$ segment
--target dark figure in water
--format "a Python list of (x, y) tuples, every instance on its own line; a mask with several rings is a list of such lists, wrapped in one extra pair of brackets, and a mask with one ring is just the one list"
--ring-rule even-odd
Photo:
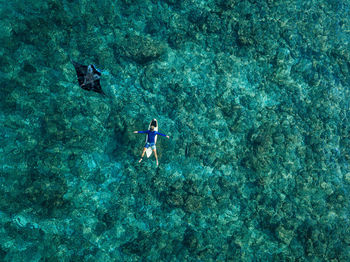
[(82, 89), (89, 91), (93, 91), (102, 94), (106, 95), (105, 94), (102, 89), (100, 83), (101, 72), (95, 68), (95, 66), (91, 64), (87, 66), (86, 65), (82, 65), (76, 62), (72, 61), (73, 64), (75, 68), (77, 74), (79, 85)]

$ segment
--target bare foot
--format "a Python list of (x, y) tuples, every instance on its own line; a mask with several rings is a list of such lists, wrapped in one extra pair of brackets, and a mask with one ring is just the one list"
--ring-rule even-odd
[(138, 162), (140, 163), (143, 159), (142, 157)]

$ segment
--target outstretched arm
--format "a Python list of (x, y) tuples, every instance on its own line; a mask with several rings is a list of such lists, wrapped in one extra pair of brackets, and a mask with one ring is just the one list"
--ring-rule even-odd
[(135, 131), (132, 133), (148, 133), (148, 131)]
[(158, 135), (160, 135), (166, 137), (169, 139), (169, 136), (158, 132), (157, 130), (156, 133)]

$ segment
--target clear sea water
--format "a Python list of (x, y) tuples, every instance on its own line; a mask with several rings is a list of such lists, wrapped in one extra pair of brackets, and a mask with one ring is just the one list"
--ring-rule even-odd
[[(350, 40), (349, 1), (218, 0), (210, 1), (188, 0), (104, 0), (100, 1), (68, 0), (58, 1), (0, 0), (0, 261), (350, 261), (349, 206), (350, 202), (349, 129)], [(105, 95), (80, 88), (72, 61), (85, 65), (93, 64), (102, 72), (100, 83)], [(159, 136), (157, 142), (158, 168), (153, 154), (139, 163), (146, 136), (132, 131), (147, 129), (152, 118), (158, 119), (160, 133), (169, 135), (169, 139)]]

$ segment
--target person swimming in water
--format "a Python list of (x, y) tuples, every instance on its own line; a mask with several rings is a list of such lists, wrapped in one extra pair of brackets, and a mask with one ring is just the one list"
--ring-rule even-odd
[(156, 146), (155, 139), (156, 135), (160, 135), (168, 138), (169, 140), (169, 136), (158, 132), (159, 131), (155, 131), (155, 126), (151, 125), (153, 126), (150, 126), (150, 130), (144, 131), (135, 131), (132, 133), (142, 133), (147, 134), (147, 141), (145, 145), (142, 153), (141, 158), (139, 161), (139, 164), (143, 159), (143, 157), (147, 149), (147, 148), (151, 147), (152, 151), (153, 150), (156, 160), (157, 167), (158, 165), (158, 159), (156, 150)]

